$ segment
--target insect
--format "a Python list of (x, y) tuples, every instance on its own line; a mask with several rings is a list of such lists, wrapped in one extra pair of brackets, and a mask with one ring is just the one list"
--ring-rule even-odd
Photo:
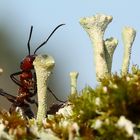
[[(37, 102), (33, 99), (31, 98), (36, 95), (37, 91), (36, 78), (35, 72), (33, 72), (34, 68), (33, 66), (33, 62), (37, 54), (36, 54), (39, 49), (46, 44), (51, 37), (57, 29), (66, 24), (60, 24), (54, 29), (47, 39), (36, 48), (33, 54), (31, 54), (30, 47), (31, 49), (30, 45), (31, 35), (32, 37), (33, 26), (31, 26), (29, 37), (27, 45), (28, 49), (28, 54), (23, 60), (20, 64), (20, 67), (21, 71), (17, 72), (14, 73), (10, 75), (10, 77), (14, 83), (18, 85), (19, 87), (18, 91), (18, 95), (16, 96), (11, 95), (5, 92), (1, 89), (0, 90), (0, 95), (6, 97), (12, 104), (9, 110), (10, 113), (17, 111), (21, 113), (24, 116), (30, 118), (34, 117), (34, 115), (31, 109), (29, 104), (36, 104), (37, 107)], [(51, 93), (58, 101), (62, 102), (64, 101), (59, 100), (53, 92), (52, 92), (49, 87), (48, 89)], [(17, 77), (18, 75), (18, 79)]]

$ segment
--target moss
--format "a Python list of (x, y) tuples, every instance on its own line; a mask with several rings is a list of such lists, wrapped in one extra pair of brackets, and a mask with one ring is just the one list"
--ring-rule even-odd
[(11, 114), (7, 113), (9, 112), (1, 111), (0, 114), (0, 118), (2, 122), (0, 124), (4, 124), (5, 127), (3, 131), (7, 133), (12, 137), (13, 137), (14, 140), (23, 139), (25, 139), (29, 138), (27, 139), (31, 140), (36, 137), (34, 136), (32, 136), (34, 135), (27, 130), (29, 130), (28, 121), (28, 120), (23, 119), (22, 116), (21, 116), (17, 113), (16, 112)]
[[(73, 139), (84, 140), (88, 139), (101, 140), (133, 140), (135, 136), (140, 137), (140, 105), (139, 107), (140, 101), (140, 70), (137, 65), (132, 67), (132, 72), (125, 75), (118, 74), (114, 74), (105, 77), (101, 79), (99, 85), (94, 89), (88, 86), (87, 86), (78, 94), (71, 94), (69, 98), (68, 103), (64, 107), (65, 110), (71, 110), (69, 114), (70, 115), (63, 113), (63, 107), (60, 112), (54, 115), (48, 115), (44, 121), (42, 127), (38, 127), (36, 119), (29, 120), (27, 119), (25, 120), (22, 116), (17, 113), (10, 114), (5, 111), (0, 111), (0, 117), (1, 131), (8, 135), (11, 138), (15, 140), (21, 139), (28, 139), (30, 140), (38, 138), (42, 139), (43, 137), (57, 139), (55, 140), (64, 139)], [(120, 123), (121, 118), (124, 118), (123, 124)]]
[[(70, 101), (73, 105), (73, 114), (72, 119), (78, 123), (80, 127), (80, 128), (85, 130), (88, 129), (88, 132), (92, 132), (91, 134), (92, 136), (102, 140), (109, 140), (116, 139), (120, 140), (125, 139), (132, 139), (132, 137), (128, 137), (123, 129), (121, 130), (115, 125), (120, 117), (124, 116), (133, 123), (135, 124), (136, 128), (140, 123), (140, 105), (139, 107), (140, 101), (140, 70), (137, 66), (133, 66), (132, 68), (132, 72), (124, 76), (125, 75), (120, 75), (116, 74), (100, 79), (100, 83), (94, 90), (90, 87), (86, 87), (80, 94), (80, 95), (75, 94), (70, 96)], [(93, 123), (98, 119), (103, 122), (101, 123), (103, 124), (100, 129), (99, 129), (95, 131), (93, 127), (92, 129)], [(109, 124), (105, 123), (107, 121), (105, 120), (109, 120)], [(114, 119), (115, 117), (115, 122), (113, 121)], [(98, 98), (98, 102), (97, 104), (97, 100)], [(82, 133), (80, 134), (83, 134), (83, 130)]]

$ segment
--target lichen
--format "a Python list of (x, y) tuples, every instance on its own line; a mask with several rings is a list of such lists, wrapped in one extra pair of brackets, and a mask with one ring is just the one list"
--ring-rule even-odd
[(0, 70), (0, 76), (3, 72), (3, 69), (1, 67)]
[(39, 124), (41, 124), (43, 120), (46, 116), (47, 112), (47, 85), (49, 77), (52, 72), (53, 67), (54, 69), (55, 62), (53, 58), (53, 57), (46, 55), (38, 55), (35, 59), (33, 63), (36, 73), (37, 81), (37, 86), (38, 102), (38, 106), (37, 119)]
[(69, 93), (73, 94), (77, 93), (77, 80), (79, 73), (77, 72), (70, 72), (71, 85), (70, 83), (71, 87), (71, 92)]
[[(103, 39), (105, 31), (109, 23), (112, 21), (113, 18), (114, 17), (103, 14), (97, 14), (97, 15), (90, 17), (81, 18), (80, 21), (80, 23), (85, 30), (88, 34), (90, 38), (93, 45), (94, 53), (95, 62), (96, 76), (97, 80), (98, 80), (104, 76), (109, 74), (110, 68), (108, 68), (108, 64), (106, 64), (110, 61), (106, 61), (106, 58), (108, 58), (105, 53), (105, 50), (104, 39)], [(105, 49), (108, 50), (108, 47)], [(111, 66), (110, 63), (109, 66)]]
[(132, 72), (125, 75), (117, 74), (113, 74), (109, 76), (104, 77), (95, 89), (88, 86), (85, 87), (80, 93), (72, 94), (70, 96), (67, 104), (62, 108), (54, 115), (49, 115), (42, 123), (42, 127), (38, 126), (38, 121), (35, 119), (26, 120), (19, 114), (16, 113), (10, 114), (4, 111), (0, 113), (0, 130), (1, 132), (0, 137), (8, 138), (6, 140), (27, 139), (31, 140), (39, 138), (43, 139), (45, 138), (54, 140), (67, 139), (83, 139), (106, 140), (134, 140), (138, 140), (140, 137), (140, 130), (139, 132), (140, 124), (140, 105), (139, 107), (140, 99), (140, 69), (136, 66), (132, 66)]
[(122, 70), (122, 74), (127, 74), (129, 69), (130, 60), (131, 56), (131, 53), (132, 45), (135, 39), (136, 33), (135, 29), (131, 27), (124, 27), (122, 32), (122, 36), (124, 45), (124, 54), (123, 59)]

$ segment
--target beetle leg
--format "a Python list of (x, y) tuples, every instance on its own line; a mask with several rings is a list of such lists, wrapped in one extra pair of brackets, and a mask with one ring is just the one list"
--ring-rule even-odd
[(30, 107), (30, 105), (24, 102), (21, 104), (17, 105), (13, 103), (10, 108), (9, 110), (10, 114), (15, 113), (13, 112), (18, 112), (22, 117), (26, 119), (29, 118), (29, 119), (34, 118), (34, 114)]
[(13, 103), (17, 102), (16, 101), (16, 97), (7, 93), (1, 89), (0, 90), (0, 95), (6, 98), (8, 98), (6, 99)]
[(48, 87), (47, 89), (53, 96), (56, 100), (60, 102), (65, 103), (67, 101), (63, 101), (59, 99), (58, 98), (50, 88)]
[[(60, 102), (65, 103), (65, 101), (63, 101), (57, 98), (57, 97), (52, 90), (48, 87), (47, 89), (53, 96), (56, 100)], [(36, 95), (37, 91), (37, 87), (36, 82), (37, 84), (36, 79), (36, 74), (34, 72), (34, 80), (35, 82), (34, 87), (34, 91), (33, 95)], [(31, 95), (31, 94), (30, 93), (30, 95)]]
[(38, 104), (37, 101), (33, 99), (33, 100), (29, 98), (27, 99), (25, 99), (28, 103), (33, 104), (35, 104), (38, 108)]
[(14, 73), (10, 75), (11, 80), (16, 84), (21, 87), (22, 87), (21, 83), (20, 82), (15, 76), (17, 76), (23, 73), (23, 71), (19, 71), (19, 72)]
[(34, 75), (34, 91), (33, 95), (36, 95), (37, 93), (37, 83), (36, 76), (35, 71), (33, 77)]

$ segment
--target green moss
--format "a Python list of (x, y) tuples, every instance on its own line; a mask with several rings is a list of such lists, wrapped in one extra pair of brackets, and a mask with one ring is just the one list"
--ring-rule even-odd
[[(43, 120), (43, 124), (41, 128), (38, 127), (36, 119), (30, 120), (25, 120), (19, 115), (15, 113), (11, 114), (4, 112), (0, 112), (0, 124), (4, 124), (5, 128), (4, 127), (3, 132), (8, 134), (11, 138), (14, 134), (14, 139), (27, 139), (31, 140), (39, 137), (40, 139), (47, 138), (52, 138), (57, 140), (64, 139), (85, 140), (91, 139), (96, 140), (133, 140), (136, 135), (138, 140), (140, 136), (140, 74), (140, 69), (136, 66), (132, 66), (132, 72), (126, 75), (113, 74), (100, 79), (100, 84), (94, 89), (88, 86), (83, 89), (79, 94), (74, 94), (70, 95), (69, 99), (69, 103), (64, 107), (71, 107), (72, 111), (71, 115), (65, 115), (60, 113), (55, 115), (48, 116), (44, 122)], [(121, 120), (123, 117), (123, 124), (120, 124)]]
[[(133, 66), (132, 69), (132, 73), (130, 73), (124, 76), (125, 75), (120, 75), (116, 74), (100, 79), (100, 83), (94, 90), (90, 87), (86, 87), (80, 94), (80, 95), (75, 94), (70, 96), (70, 101), (73, 105), (73, 114), (72, 119), (77, 122), (79, 123), (80, 128), (89, 129), (91, 129), (87, 131), (91, 132), (91, 130), (94, 137), (98, 136), (99, 138), (96, 139), (107, 140), (105, 139), (110, 140), (116, 139), (121, 140), (125, 138), (126, 139), (131, 139), (133, 138), (127, 136), (125, 131), (118, 128), (115, 125), (120, 117), (124, 116), (133, 123), (134, 123), (136, 127), (137, 127), (140, 122), (140, 90), (140, 70), (137, 66)], [(101, 128), (95, 131), (93, 130), (95, 129), (90, 127), (93, 126), (93, 121), (94, 123), (97, 119), (101, 120), (103, 124)], [(106, 119), (108, 119), (110, 123), (109, 124), (109, 125), (105, 123)], [(115, 117), (116, 121), (114, 123), (113, 120)], [(98, 98), (98, 102), (97, 104), (97, 100)]]
[(28, 131), (29, 129), (28, 120), (23, 119), (22, 116), (21, 116), (17, 113), (15, 112), (11, 114), (7, 113), (9, 112), (1, 111), (0, 114), (0, 118), (2, 121), (2, 123), (0, 123), (1, 124), (4, 124), (5, 128), (2, 130), (5, 132), (12, 137), (10, 138), (16, 140), (20, 139), (23, 140), (28, 138), (28, 140), (31, 140), (35, 138), (35, 137), (32, 133)]

